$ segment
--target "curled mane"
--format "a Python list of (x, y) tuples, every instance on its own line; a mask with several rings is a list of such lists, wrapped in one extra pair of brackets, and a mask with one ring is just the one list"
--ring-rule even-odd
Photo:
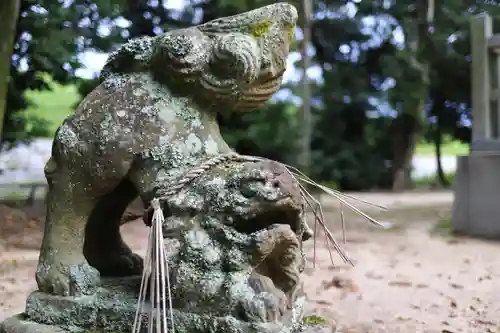
[(111, 74), (117, 74), (147, 71), (153, 54), (154, 48), (155, 37), (144, 36), (146, 37), (141, 37), (132, 39), (118, 48), (117, 50), (111, 53), (102, 69), (100, 76), (100, 80), (104, 80)]

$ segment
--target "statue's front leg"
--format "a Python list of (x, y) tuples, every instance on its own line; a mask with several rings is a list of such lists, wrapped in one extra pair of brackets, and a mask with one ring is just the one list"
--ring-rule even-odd
[(47, 208), (44, 234), (36, 274), (36, 279), (40, 290), (49, 293), (66, 296), (70, 295), (92, 293), (99, 280), (99, 274), (97, 270), (89, 265), (84, 257), (83, 250), (86, 224), (95, 203), (95, 199), (85, 191), (85, 187), (79, 185), (78, 174), (63, 165), (57, 165), (52, 157), (46, 164), (46, 172), (49, 185), (49, 191), (47, 197)]

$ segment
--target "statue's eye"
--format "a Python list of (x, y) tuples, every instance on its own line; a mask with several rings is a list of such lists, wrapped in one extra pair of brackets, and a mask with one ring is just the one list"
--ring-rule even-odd
[(189, 55), (193, 49), (193, 45), (192, 41), (189, 37), (185, 36), (170, 36), (166, 38), (165, 37), (164, 41), (164, 48), (167, 52), (170, 58), (183, 58)]

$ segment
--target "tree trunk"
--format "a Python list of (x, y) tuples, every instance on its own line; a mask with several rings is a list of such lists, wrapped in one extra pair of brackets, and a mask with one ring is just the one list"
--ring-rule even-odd
[(302, 4), (304, 17), (303, 31), (302, 52), (303, 67), (304, 71), (302, 79), (303, 92), (302, 101), (302, 107), (298, 115), (298, 123), (301, 130), (299, 138), (299, 151), (297, 165), (304, 173), (309, 173), (309, 170), (311, 162), (311, 142), (312, 130), (311, 99), (311, 93), (310, 82), (307, 74), (307, 70), (310, 65), (310, 58), (307, 51), (311, 39), (312, 9), (312, 0), (303, 0)]
[(393, 191), (402, 191), (412, 186), (411, 171), (412, 161), (420, 133), (420, 130), (426, 118), (425, 111), (426, 102), (428, 98), (429, 73), (430, 67), (423, 58), (421, 48), (426, 47), (429, 31), (429, 27), (434, 17), (434, 0), (428, 0), (426, 4), (424, 1), (418, 2), (416, 20), (412, 20), (406, 27), (407, 46), (411, 54), (411, 67), (420, 72), (421, 80), (421, 86), (419, 90), (419, 98), (405, 103), (403, 113), (398, 116), (403, 118), (396, 128), (396, 133), (393, 154)]
[(394, 134), (393, 147), (393, 184), (392, 189), (396, 192), (402, 191), (412, 186), (411, 176), (412, 162), (418, 139), (418, 120), (412, 115), (408, 113), (401, 113), (394, 122), (392, 133)]
[(3, 134), (3, 126), (6, 107), (6, 101), (9, 83), (10, 79), (11, 59), (13, 48), (14, 39), (16, 34), (16, 29), (20, 6), (20, 0), (0, 0), (0, 22), (2, 22), (2, 33), (0, 33), (0, 141)]
[(442, 121), (440, 116), (438, 113), (437, 117), (436, 128), (434, 135), (435, 139), (434, 139), (436, 155), (437, 169), (437, 174), (440, 185), (446, 188), (449, 184), (446, 178), (444, 171), (442, 167), (441, 158), (442, 152), (441, 154), (442, 134)]

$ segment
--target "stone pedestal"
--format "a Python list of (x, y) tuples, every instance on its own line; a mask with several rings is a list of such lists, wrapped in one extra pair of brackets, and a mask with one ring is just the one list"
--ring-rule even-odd
[(331, 325), (320, 325), (316, 326), (304, 326), (301, 332), (302, 333), (335, 333), (336, 331), (336, 327)]
[[(0, 326), (0, 333), (34, 333), (32, 332), (41, 333), (67, 333), (73, 331), (64, 330), (56, 326), (40, 324), (29, 321), (24, 314), (20, 314), (9, 318), (3, 322)], [(301, 333), (335, 333), (336, 329), (334, 325), (318, 325), (316, 326), (304, 326), (300, 332)]]
[(102, 279), (103, 284), (93, 296), (74, 296), (66, 297), (47, 294), (36, 291), (30, 294), (27, 299), (25, 312), (9, 318), (0, 324), (0, 333), (14, 333), (83, 332), (98, 331), (102, 329), (111, 332), (125, 332), (130, 331), (130, 326), (134, 319), (137, 300), (135, 296), (140, 285), (140, 277), (130, 277), (132, 278), (109, 279)]
[(454, 200), (452, 220), (452, 230), (458, 233), (485, 238), (500, 239), (500, 152), (473, 151), (470, 155), (457, 157), (457, 167), (454, 185)]
[[(39, 324), (28, 320), (25, 314), (20, 314), (9, 318), (0, 324), (0, 333), (63, 333), (76, 332), (79, 330), (67, 330), (51, 325)], [(313, 326), (303, 326), (301, 331), (298, 332), (302, 333), (335, 333), (336, 329), (335, 325), (317, 325)]]
[[(102, 333), (106, 332), (127, 333), (131, 331), (131, 327), (135, 317), (137, 298), (141, 276), (116, 279), (103, 279), (102, 287), (98, 288), (96, 294), (91, 296), (66, 297), (51, 295), (39, 292), (34, 292), (28, 296), (25, 312), (9, 318), (0, 324), (0, 333), (64, 333), (83, 332)], [(281, 323), (250, 323), (241, 321), (231, 316), (213, 316), (207, 313), (181, 311), (174, 309), (174, 319), (176, 332), (183, 333), (187, 332), (192, 333), (220, 332), (237, 333), (300, 333), (302, 328), (303, 309), (305, 297), (299, 297), (295, 302), (294, 307)], [(143, 314), (143, 323), (141, 332), (147, 332), (147, 314)], [(320, 330), (308, 331), (310, 333), (324, 333)]]

